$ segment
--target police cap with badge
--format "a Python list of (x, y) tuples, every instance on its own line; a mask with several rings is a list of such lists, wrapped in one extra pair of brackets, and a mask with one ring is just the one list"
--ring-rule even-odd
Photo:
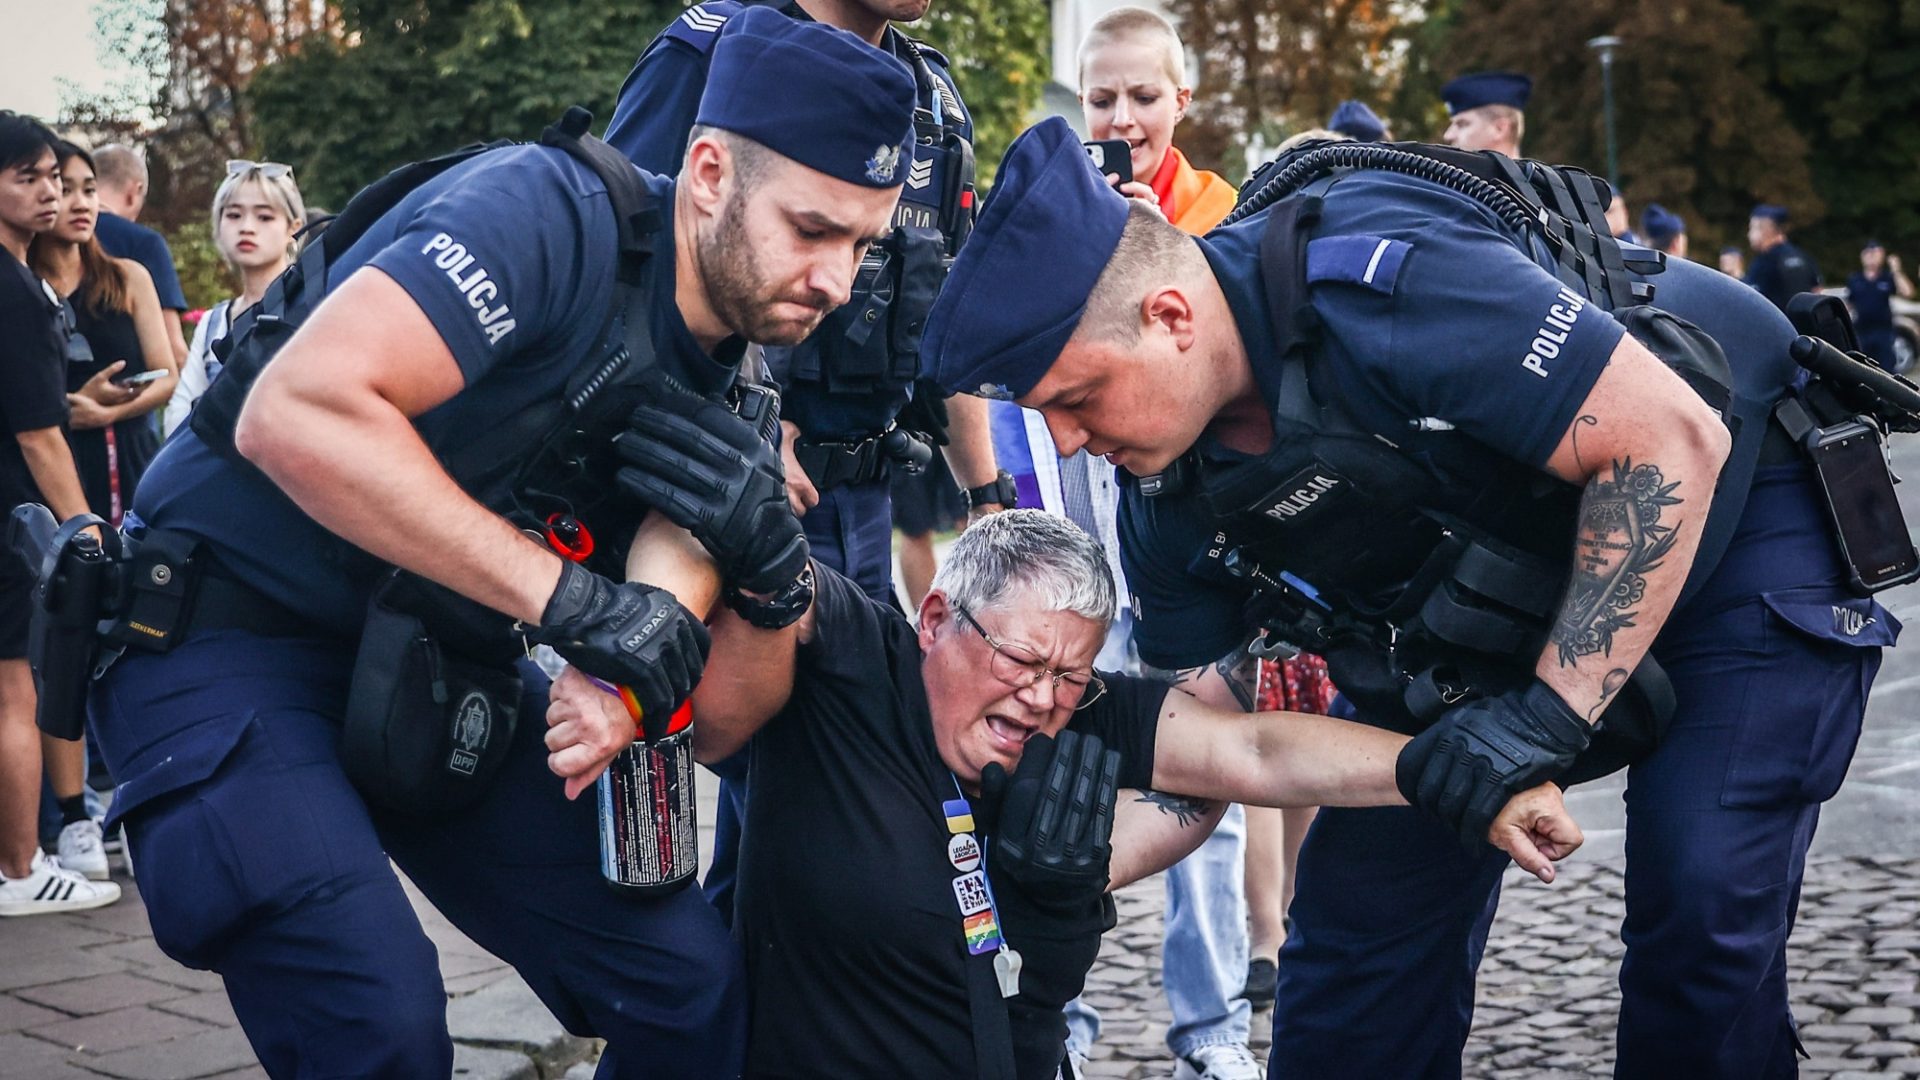
[(904, 184), (912, 158), (915, 93), (912, 72), (900, 61), (875, 49), (851, 33), (818, 23), (790, 18), (770, 8), (753, 7), (730, 19), (719, 35), (695, 122), (749, 138), (810, 169), (852, 184), (880, 189)]
[(1465, 73), (1444, 85), (1440, 93), (1451, 116), (1476, 108), (1494, 105), (1506, 106), (1519, 110), (1525, 109), (1533, 88), (1533, 79), (1523, 74), (1501, 71)]

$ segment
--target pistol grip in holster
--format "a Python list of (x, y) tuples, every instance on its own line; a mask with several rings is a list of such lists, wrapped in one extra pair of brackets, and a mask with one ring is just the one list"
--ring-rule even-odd
[[(44, 733), (63, 740), (77, 740), (84, 731), (86, 694), (100, 648), (99, 623), (118, 591), (119, 536), (106, 521), (87, 513), (58, 525), (49, 510), (39, 504), (25, 504), (12, 511), (8, 541), (35, 575), (28, 643), (28, 658), (38, 694), (36, 722)], [(84, 529), (97, 527), (112, 553)]]

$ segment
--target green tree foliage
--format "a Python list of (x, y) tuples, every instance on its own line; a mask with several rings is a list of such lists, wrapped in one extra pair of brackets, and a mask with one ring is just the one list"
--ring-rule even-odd
[(1405, 23), (1420, 16), (1417, 11), (1391, 0), (1168, 0), (1165, 6), (1179, 30), (1197, 75), (1195, 100), (1180, 131), (1179, 144), (1197, 165), (1238, 177), (1244, 170), (1239, 148), (1256, 136), (1269, 148), (1288, 135), (1324, 124), (1338, 102), (1354, 96), (1378, 105), (1383, 91), (1397, 85), (1406, 51), (1395, 47)]
[(1571, 6), (1552, 0), (1463, 0), (1445, 44), (1439, 69), (1448, 73), (1502, 67), (1533, 74), (1537, 85), (1526, 115), (1525, 154), (1603, 172), (1606, 160), (1601, 75), (1596, 54), (1584, 44), (1596, 35), (1613, 34), (1623, 39), (1614, 65), (1621, 182), (1634, 215), (1649, 201), (1657, 201), (1687, 218), (1692, 253), (1707, 260), (1720, 245), (1741, 243), (1750, 206), (1761, 201), (1789, 204), (1803, 220), (1815, 220), (1826, 210), (1808, 167), (1809, 146), (1767, 86), (1755, 58), (1760, 36), (1748, 15), (1728, 0), (1666, 0), (1658, 4), (1616, 0)]
[(1920, 197), (1916, 197), (1916, 177), (1920, 177), (1920, 3), (1879, 0), (1837, 4), (1826, 0), (1737, 0), (1760, 30), (1759, 65), (1767, 87), (1809, 146), (1812, 178), (1827, 213), (1816, 221), (1818, 207), (1791, 206), (1806, 227), (1796, 229), (1796, 240), (1812, 249), (1831, 283), (1856, 268), (1860, 241), (1874, 236), (1914, 261), (1920, 254)]
[(187, 222), (168, 232), (167, 239), (189, 308), (202, 309), (237, 294), (240, 283), (237, 277), (221, 255), (213, 239), (211, 222), (204, 213), (199, 220)]
[(251, 86), (264, 150), (270, 157), (296, 164), (308, 203), (336, 210), (351, 194), (395, 166), (473, 142), (499, 138), (534, 138), (570, 104), (584, 104), (602, 121), (609, 118), (622, 81), (647, 43), (682, 7), (662, 0), (350, 0), (340, 5), (343, 33), (305, 44), (298, 53), (261, 72)]
[(1048, 76), (1049, 9), (1044, 0), (935, 0), (926, 19), (904, 29), (939, 49), (952, 63), (952, 72), (975, 123), (975, 146), (980, 188), (987, 187), (1008, 144), (1027, 126)]

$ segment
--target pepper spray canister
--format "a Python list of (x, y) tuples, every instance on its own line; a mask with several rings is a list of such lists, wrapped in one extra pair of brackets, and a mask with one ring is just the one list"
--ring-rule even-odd
[[(640, 736), (614, 759), (596, 782), (602, 877), (616, 890), (637, 895), (660, 895), (680, 890), (696, 877), (698, 860), (691, 708), (683, 702), (663, 727), (649, 724), (640, 716)], [(639, 711), (630, 691), (618, 690), (632, 712)]]

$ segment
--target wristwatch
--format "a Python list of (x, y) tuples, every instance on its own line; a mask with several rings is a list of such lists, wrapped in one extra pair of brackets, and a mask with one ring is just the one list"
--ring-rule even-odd
[(757, 628), (769, 630), (783, 629), (797, 621), (807, 612), (814, 598), (816, 582), (813, 566), (810, 560), (796, 578), (764, 600), (750, 596), (731, 586), (723, 591), (723, 600), (731, 610)]
[(968, 488), (966, 492), (969, 508), (977, 508), (987, 505), (998, 505), (1005, 509), (1017, 508), (1018, 498), (1017, 487), (1010, 473), (1003, 469), (998, 471), (995, 480), (990, 483), (976, 487)]

